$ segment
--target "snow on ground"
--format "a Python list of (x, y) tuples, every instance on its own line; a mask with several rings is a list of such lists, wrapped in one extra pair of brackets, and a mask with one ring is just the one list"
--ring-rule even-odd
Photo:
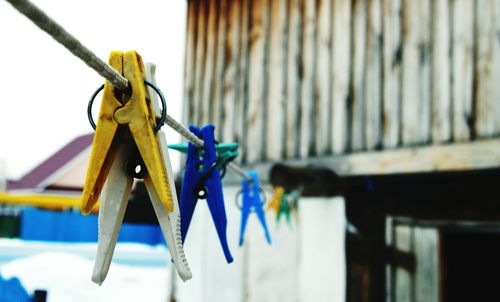
[[(6, 263), (0, 267), (0, 274), (5, 278), (17, 277), (28, 291), (32, 293), (36, 289), (48, 290), (48, 302), (84, 302), (117, 301), (130, 302), (134, 301), (155, 302), (166, 301), (170, 277), (166, 266), (151, 266), (129, 265), (112, 263), (107, 277), (101, 287), (90, 280), (93, 267), (93, 260), (73, 253), (53, 251), (51, 252), (39, 253), (29, 256), (20, 258)], [(130, 249), (139, 252), (135, 247), (131, 245)]]

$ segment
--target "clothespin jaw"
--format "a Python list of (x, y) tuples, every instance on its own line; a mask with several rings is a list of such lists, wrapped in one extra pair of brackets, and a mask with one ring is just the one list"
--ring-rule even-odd
[[(147, 101), (144, 83), (144, 66), (141, 58), (134, 50), (124, 53), (116, 51), (111, 53), (109, 61), (110, 65), (124, 75), (128, 79), (130, 91), (122, 93), (121, 100), (116, 97), (114, 88), (109, 82), (105, 82), (104, 93), (92, 148), (91, 156), (82, 196), (82, 203), (81, 210), (83, 214), (88, 214), (96, 202), (111, 168), (112, 163), (116, 155), (118, 144), (122, 141), (132, 138), (140, 156), (140, 160), (144, 165), (148, 174), (161, 201), (170, 213), (173, 209), (172, 193), (168, 184), (167, 174), (164, 166), (156, 136), (153, 130), (155, 123), (155, 116), (151, 103)], [(127, 127), (129, 131), (125, 131)]]
[(271, 244), (271, 240), (264, 213), (263, 207), (264, 205), (260, 194), (261, 189), (259, 185), (259, 181), (257, 173), (255, 171), (251, 171), (247, 173), (247, 174), (251, 180), (243, 179), (242, 182), (242, 205), (241, 207), (242, 215), (240, 231), (239, 245), (242, 246), (244, 241), (244, 235), (250, 213), (255, 212), (264, 231), (265, 238), (269, 244)]
[(182, 186), (180, 207), (181, 211), (181, 232), (182, 240), (184, 243), (195, 208), (198, 199), (206, 199), (225, 257), (228, 263), (233, 261), (229, 248), (226, 234), (227, 224), (220, 173), (220, 168), (217, 162), (217, 159), (213, 125), (207, 125), (201, 129), (194, 126), (190, 126), (190, 131), (204, 141), (204, 148), (198, 148), (190, 142), (187, 150), (186, 165)]

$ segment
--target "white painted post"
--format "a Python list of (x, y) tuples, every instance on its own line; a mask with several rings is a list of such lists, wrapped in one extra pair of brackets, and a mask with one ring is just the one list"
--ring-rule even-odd
[(346, 223), (345, 214), (345, 205), (343, 197), (333, 198), (302, 198), (299, 202), (299, 211), (300, 223), (297, 229), (300, 233), (299, 248), (299, 301), (345, 301), (346, 297), (345, 227)]

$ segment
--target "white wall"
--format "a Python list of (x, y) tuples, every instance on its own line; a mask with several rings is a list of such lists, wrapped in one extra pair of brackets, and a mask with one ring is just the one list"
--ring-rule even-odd
[(2, 160), (0, 160), (0, 192), (2, 192), (6, 191), (7, 186), (6, 171), (6, 162)]
[(267, 212), (267, 220), (271, 233), (272, 245), (268, 245), (256, 216), (251, 214), (247, 228), (244, 245), (241, 249), (238, 245), (241, 212), (234, 206), (234, 199), (239, 187), (226, 187), (224, 192), (228, 223), (228, 239), (231, 251), (235, 260), (232, 264), (227, 264), (224, 257), (205, 201), (199, 201), (186, 240), (185, 251), (193, 273), (193, 279), (183, 284), (177, 277), (177, 297), (180, 302), (203, 302), (207, 301), (228, 302), (240, 301), (244, 302), (303, 301), (345, 301), (345, 250), (344, 235), (345, 217), (344, 200), (340, 198), (301, 198), (298, 215), (293, 216), (290, 227), (283, 218), (280, 225), (276, 224), (274, 212)]

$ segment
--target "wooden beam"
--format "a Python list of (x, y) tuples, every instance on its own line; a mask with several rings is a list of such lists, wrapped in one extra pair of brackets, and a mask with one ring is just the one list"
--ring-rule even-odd
[[(382, 151), (357, 153), (346, 155), (322, 157), (307, 159), (289, 160), (283, 163), (289, 166), (302, 167), (312, 166), (333, 171), (339, 176), (372, 175), (382, 175), (402, 173), (413, 173), (459, 171), (465, 171), (500, 167), (500, 138), (495, 139), (453, 144), (406, 148)], [(248, 167), (259, 171), (259, 175), (268, 175), (274, 163), (267, 163)], [(230, 183), (241, 181), (229, 172), (225, 179)]]
[(335, 172), (342, 175), (381, 174), (426, 172), (435, 171), (466, 170), (470, 170), (483, 168), (500, 167), (500, 139), (493, 139), (457, 144), (409, 148), (380, 152), (370, 152), (354, 154), (343, 156), (312, 160), (311, 163), (332, 168)]

